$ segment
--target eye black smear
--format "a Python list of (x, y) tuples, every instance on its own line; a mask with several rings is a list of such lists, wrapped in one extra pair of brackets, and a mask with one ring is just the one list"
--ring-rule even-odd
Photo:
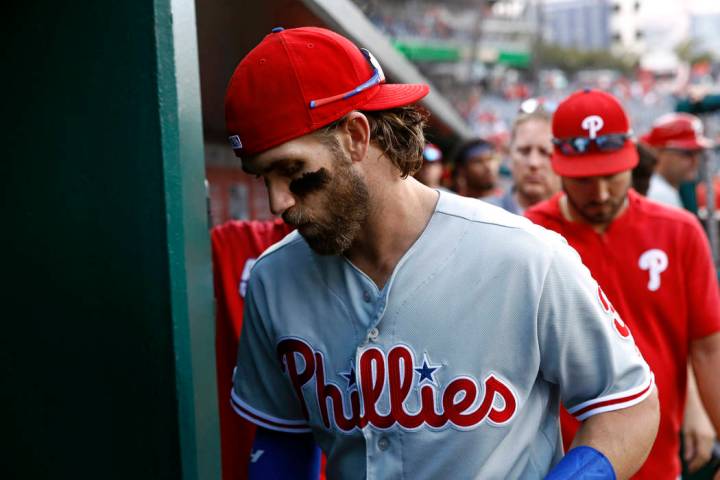
[(321, 168), (314, 172), (308, 172), (304, 174), (299, 178), (290, 182), (289, 188), (295, 195), (305, 195), (321, 189), (330, 182), (331, 177), (328, 171), (324, 168)]

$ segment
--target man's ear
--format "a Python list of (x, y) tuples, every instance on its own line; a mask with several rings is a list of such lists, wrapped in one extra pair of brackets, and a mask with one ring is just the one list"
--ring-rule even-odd
[(366, 159), (370, 141), (370, 128), (368, 119), (364, 114), (358, 111), (351, 111), (347, 116), (341, 127), (341, 136), (340, 141), (354, 163)]

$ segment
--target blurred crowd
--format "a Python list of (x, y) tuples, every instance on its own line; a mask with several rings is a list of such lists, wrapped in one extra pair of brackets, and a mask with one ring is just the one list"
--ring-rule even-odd
[[(424, 165), (415, 176), (426, 185), (489, 201), (517, 214), (522, 214), (526, 208), (551, 197), (560, 190), (560, 183), (550, 164), (553, 149), (551, 128), (553, 112), (557, 106), (557, 100), (542, 97), (526, 99), (518, 102), (499, 102), (515, 114), (509, 124), (488, 113), (478, 116), (487, 128), (475, 131), (480, 135), (444, 150), (430, 142), (423, 151)], [(711, 171), (717, 171), (712, 154), (720, 137), (706, 138), (702, 120), (695, 115), (670, 113), (669, 107), (665, 113), (657, 116), (649, 127), (634, 133), (640, 162), (633, 172), (633, 188), (645, 196), (652, 185), (651, 197), (674, 206), (688, 209), (704, 219), (706, 215), (706, 169), (702, 169), (702, 156), (707, 153)], [(657, 191), (660, 177), (673, 187), (669, 196)], [(693, 138), (701, 132), (703, 141), (681, 141), (679, 149), (673, 135)], [(632, 100), (618, 95), (626, 107)], [(715, 127), (717, 119), (705, 121)], [(720, 177), (716, 173), (715, 184)]]
[[(720, 86), (720, 64), (705, 60), (693, 65), (680, 64), (676, 72), (658, 73), (636, 68), (631, 71), (620, 71), (599, 65), (573, 72), (567, 72), (551, 66), (533, 64), (521, 68), (490, 62), (477, 63), (463, 70), (473, 71), (466, 79), (456, 73), (448, 79), (448, 70), (430, 62), (416, 61), (416, 67), (432, 81), (434, 87), (449, 100), (478, 136), (495, 143), (499, 150), (507, 149), (513, 121), (522, 101), (528, 98), (542, 98), (549, 110), (572, 92), (582, 88), (597, 88), (610, 93), (621, 100), (632, 121), (636, 131), (647, 131), (657, 117), (673, 109), (679, 98), (704, 95)], [(391, 41), (422, 41), (429, 45), (438, 44), (465, 46), (460, 48), (466, 57), (469, 43), (477, 40), (478, 16), (485, 18), (498, 18), (487, 4), (480, 14), (476, 2), (440, 2), (425, 0), (414, 0), (399, 2), (382, 2), (375, 0), (354, 0), (374, 25)], [(509, 12), (521, 21), (528, 13)]]

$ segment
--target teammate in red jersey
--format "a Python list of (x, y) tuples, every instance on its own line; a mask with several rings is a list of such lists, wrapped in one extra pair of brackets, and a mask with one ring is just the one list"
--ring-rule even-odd
[(292, 228), (281, 220), (271, 221), (231, 221), (214, 228), (211, 233), (213, 261), (214, 284), (216, 303), (216, 337), (215, 341), (220, 423), (222, 471), (224, 480), (243, 480), (247, 478), (248, 463), (252, 460), (251, 449), (255, 433), (255, 426), (234, 413), (226, 397), (232, 386), (232, 373), (236, 364), (239, 338), (242, 326), (244, 301), (250, 269), (262, 252), (291, 232)]
[[(605, 92), (586, 90), (572, 95), (559, 106), (553, 118), (553, 168), (562, 178), (563, 192), (527, 211), (525, 215), (536, 223), (561, 233), (577, 251), (620, 315), (617, 328), (629, 327), (641, 352), (656, 375), (661, 408), (660, 429), (654, 446), (645, 464), (634, 478), (675, 479), (680, 476), (679, 439), (685, 401), (688, 358), (693, 365), (701, 397), (716, 430), (720, 427), (720, 316), (720, 297), (707, 241), (698, 221), (688, 213), (647, 200), (630, 188), (632, 168), (637, 164), (637, 153), (631, 137), (628, 118), (617, 100)], [(564, 435), (574, 435), (574, 419), (566, 414), (563, 423)]]

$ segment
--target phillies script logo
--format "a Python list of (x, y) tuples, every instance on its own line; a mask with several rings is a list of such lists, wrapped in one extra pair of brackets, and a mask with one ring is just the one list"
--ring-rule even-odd
[[(433, 372), (442, 366), (429, 366), (426, 357), (419, 368), (412, 350), (405, 345), (395, 345), (386, 354), (376, 346), (363, 351), (360, 355), (356, 373), (352, 367), (349, 374), (343, 374), (348, 380), (348, 389), (342, 389), (335, 384), (327, 381), (323, 354), (315, 350), (301, 339), (282, 339), (277, 346), (277, 353), (299, 399), (306, 419), (309, 419), (308, 400), (316, 401), (324, 427), (331, 429), (331, 419), (338, 429), (345, 432), (370, 425), (378, 429), (387, 429), (397, 425), (410, 431), (426, 426), (437, 430), (449, 425), (464, 429), (474, 428), (487, 419), (492, 424), (503, 424), (511, 420), (517, 410), (517, 401), (508, 384), (491, 374), (486, 377), (482, 390), (475, 378), (463, 376), (456, 377), (442, 389), (435, 382)], [(415, 384), (419, 389), (419, 410), (410, 412), (405, 404)], [(315, 391), (312, 400), (305, 397), (302, 387), (315, 378)], [(382, 402), (382, 407), (377, 404), (382, 397), (390, 399)], [(420, 375), (420, 380), (416, 382), (415, 375)]]
[(598, 286), (597, 294), (602, 308), (606, 314), (612, 318), (613, 322), (613, 326), (615, 330), (623, 339), (627, 339), (631, 338), (631, 334), (630, 330), (623, 321), (599, 285)]

